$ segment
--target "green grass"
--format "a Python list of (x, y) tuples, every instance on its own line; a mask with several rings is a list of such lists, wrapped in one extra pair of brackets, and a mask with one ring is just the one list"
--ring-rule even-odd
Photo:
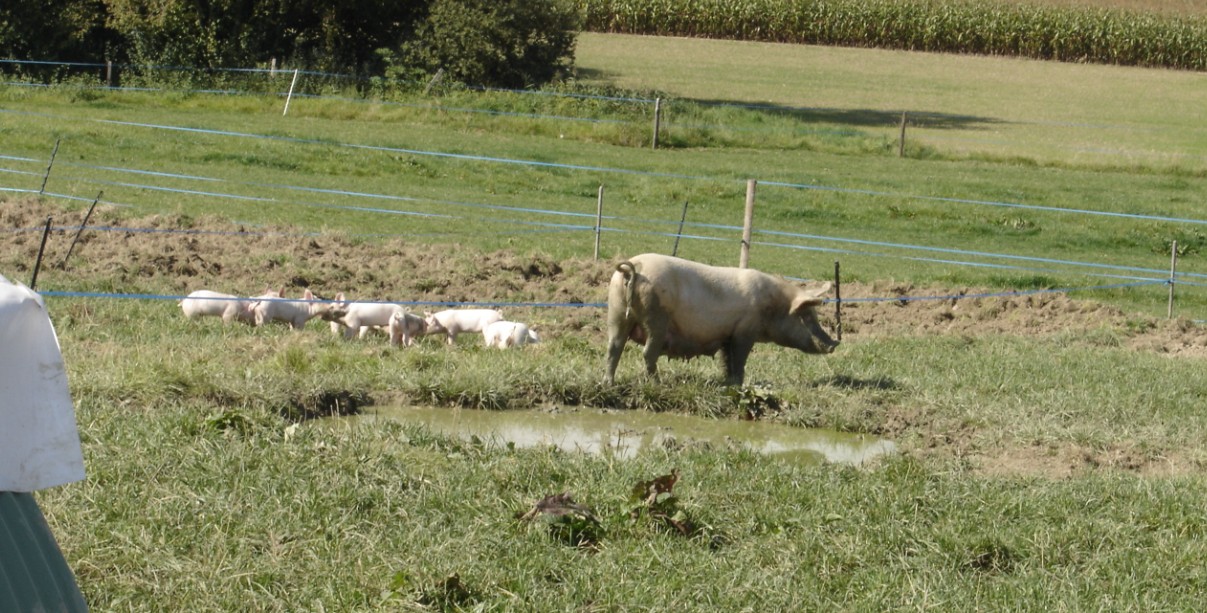
[[(661, 608), (738, 609), (744, 607), (915, 608), (937, 599), (958, 608), (1186, 608), (1198, 601), (1200, 577), (1186, 561), (1202, 555), (1201, 472), (1205, 457), (1201, 359), (1171, 358), (1126, 348), (1130, 327), (1032, 337), (852, 334), (839, 352), (822, 359), (760, 345), (747, 374), (763, 401), (781, 407), (768, 420), (890, 437), (903, 453), (870, 467), (803, 466), (719, 444), (649, 449), (630, 460), (462, 441), (380, 420), (342, 427), (304, 419), (387, 402), (433, 404), (447, 408), (519, 409), (549, 406), (678, 412), (735, 419), (743, 396), (723, 393), (713, 360), (663, 363), (661, 382), (645, 381), (635, 347), (626, 352), (616, 386), (602, 386), (602, 337), (597, 327), (546, 335), (544, 344), (519, 352), (488, 351), (469, 337), (451, 349), (432, 339), (405, 350), (390, 349), (380, 340), (344, 343), (317, 324), (302, 332), (184, 320), (171, 302), (51, 299), (76, 405), (89, 480), (38, 495), (92, 607), (105, 610), (281, 610)], [(599, 521), (593, 548), (573, 548), (543, 522), (514, 519), (546, 495), (563, 492), (592, 508)], [(678, 468), (677, 508), (699, 531), (688, 539), (645, 515), (632, 516), (632, 486)]]
[[(247, 225), (287, 223), (313, 230), (409, 235), (423, 241), (476, 241), (485, 247), (546, 248), (556, 258), (589, 254), (598, 186), (605, 185), (605, 257), (669, 249), (684, 201), (690, 205), (686, 234), (721, 240), (685, 239), (680, 254), (714, 263), (732, 263), (736, 252), (746, 178), (760, 179), (753, 264), (765, 270), (801, 277), (824, 277), (837, 256), (853, 279), (894, 278), (925, 282), (941, 279), (976, 285), (992, 284), (1003, 264), (1047, 276), (1065, 288), (1117, 283), (1118, 277), (1092, 277), (1086, 272), (1135, 277), (1131, 272), (942, 251), (992, 253), (1162, 271), (1168, 267), (1168, 240), (1195, 230), (1197, 225), (1070, 213), (1063, 209), (1195, 219), (1207, 186), (1194, 172), (1157, 166), (1115, 170), (1095, 166), (1021, 164), (951, 155), (905, 158), (858, 144), (876, 141), (861, 128), (840, 147), (812, 146), (783, 149), (713, 146), (660, 150), (595, 143), (590, 137), (552, 139), (498, 119), (483, 127), (474, 118), (424, 123), (415, 118), (366, 116), (371, 107), (339, 102), (354, 117), (330, 117), (336, 102), (297, 105), (289, 118), (276, 115), (274, 102), (264, 99), (255, 113), (230, 107), (230, 98), (189, 96), (174, 104), (171, 97), (137, 94), (105, 94), (107, 104), (68, 102), (55, 93), (8, 88), (3, 127), (7, 154), (45, 160), (59, 137), (63, 143), (47, 190), (90, 200), (102, 189), (107, 202), (131, 205), (141, 213), (217, 214)], [(1123, 305), (1156, 313), (1162, 308), (1162, 291), (1140, 290), (1124, 296)], [(12, 185), (37, 190), (44, 162), (10, 162), (28, 175), (11, 177)], [(206, 181), (112, 171), (112, 167), (213, 178)], [(1182, 293), (1185, 313), (1202, 310), (1202, 298), (1192, 289)], [(151, 126), (203, 128), (250, 135), (202, 134)], [(1189, 252), (1182, 260), (1183, 271), (1193, 271), (1201, 255)], [(443, 216), (388, 215), (383, 208)], [(980, 262), (990, 267), (962, 267), (944, 260)], [(1017, 203), (1042, 209), (1002, 208), (992, 202)], [(131, 185), (153, 185), (178, 191), (149, 190)], [(924, 251), (891, 245), (926, 246)], [(723, 230), (694, 224), (730, 226)]]
[[(488, 390), (512, 407), (566, 402), (566, 388), (588, 396), (598, 385), (601, 358), (568, 336), (521, 356), (485, 351), (468, 342), (451, 350), (430, 342), (402, 352), (329, 340), (324, 330), (226, 328), (181, 320), (164, 304), (130, 313), (106, 303), (92, 308), (93, 325), (59, 318), (59, 331), (77, 404), (90, 479), (40, 496), (94, 609), (149, 610), (187, 605), (194, 610), (357, 610), (411, 606), (445, 597), (441, 583), (455, 573), (465, 589), (462, 605), (513, 610), (677, 606), (689, 609), (799, 606), (857, 608), (913, 608), (934, 598), (960, 608), (1182, 608), (1196, 601), (1202, 579), (1186, 561), (1202, 555), (1201, 477), (1156, 478), (1103, 470), (1065, 481), (1034, 477), (984, 478), (967, 473), (968, 463), (1015, 448), (1054, 456), (1072, 447), (1092, 459), (1203, 464), (1202, 370), (1197, 360), (1174, 360), (1077, 338), (1041, 340), (924, 338), (857, 342), (823, 361), (773, 349), (756, 351), (750, 374), (791, 406), (783, 419), (857, 431), (874, 430), (907, 413), (915, 424), (897, 435), (907, 453), (870, 470), (799, 466), (726, 448), (651, 450), (630, 461), (473, 444), (387, 423), (337, 429), (288, 420), (294, 401), (316, 390), (370, 390), (384, 397), (423, 402), (423, 390)], [(689, 540), (628, 518), (626, 497), (633, 484), (674, 469), (684, 474), (676, 491), (691, 518), (707, 527), (706, 536)], [(513, 517), (543, 496), (565, 491), (597, 511), (603, 529), (598, 550), (578, 550)], [(636, 380), (637, 360), (631, 351), (621, 370), (621, 395), (632, 385), (647, 402), (674, 397), (670, 410), (708, 409), (716, 374), (710, 362), (666, 365), (664, 385), (645, 387)], [(957, 456), (927, 456), (933, 437), (964, 437)], [(138, 317), (139, 326), (103, 333), (124, 316)]]
[[(624, 355), (616, 386), (604, 386), (600, 320), (555, 309), (524, 314), (549, 322), (578, 318), (524, 353), (490, 352), (471, 342), (391, 350), (383, 342), (339, 343), (315, 324), (302, 333), (185, 321), (171, 302), (49, 298), (76, 404), (89, 479), (37, 495), (94, 611), (631, 610), (887, 610), (1191, 610), (1201, 602), (1207, 418), (1201, 360), (1130, 349), (1127, 341), (1164, 313), (1165, 287), (1092, 293), (1136, 313), (1124, 326), (1031, 336), (851, 334), (837, 353), (822, 359), (761, 345), (749, 361), (748, 381), (784, 407), (772, 420), (890, 438), (903, 452), (871, 467), (802, 466), (718, 445), (649, 450), (630, 460), (488, 445), (383, 422), (339, 428), (307, 419), (376, 402), (405, 402), (464, 408), (599, 407), (735, 418), (743, 395), (724, 392), (713, 360), (663, 363), (660, 383), (643, 379), (635, 347)], [(840, 109), (816, 124), (838, 132), (757, 140), (710, 133), (678, 135), (672, 109), (668, 149), (653, 151), (623, 130), (585, 126), (554, 132), (528, 119), (429, 113), (347, 102), (297, 100), (284, 118), (275, 98), (0, 89), (0, 154), (36, 158), (35, 162), (6, 161), (5, 185), (36, 189), (55, 138), (63, 139), (49, 189), (86, 199), (68, 206), (80, 212), (97, 192), (131, 208), (102, 212), (101, 221), (211, 226), (216, 218), (326, 234), (248, 239), (244, 263), (190, 277), (153, 258), (184, 258), (189, 249), (138, 252), (139, 235), (127, 240), (138, 259), (89, 267), (79, 260), (104, 256), (87, 243), (69, 270), (44, 269), (39, 289), (173, 293), (199, 278), (238, 285), (320, 278), (327, 293), (397, 275), (420, 294), (462, 292), (441, 282), (491, 277), (501, 248), (548, 263), (589, 258), (593, 237), (588, 231), (530, 235), (482, 217), (549, 222), (550, 216), (466, 206), (484, 204), (585, 213), (588, 226), (603, 182), (611, 228), (672, 233), (686, 199), (690, 221), (739, 226), (746, 178), (886, 192), (888, 196), (759, 185), (753, 264), (775, 272), (824, 279), (841, 256), (845, 279), (945, 286), (1041, 287), (1098, 283), (1059, 265), (1007, 270), (772, 247), (770, 230), (1154, 268), (1168, 267), (1168, 239), (1190, 244), (1181, 265), (1193, 272), (1202, 260), (1196, 226), (915, 199), (905, 195), (1022, 202), (1050, 207), (1194, 217), (1203, 195), (1202, 139), (1191, 115), (1151, 112), (1119, 147), (1179, 156), (1176, 164), (1149, 157), (1129, 164), (1071, 157), (1040, 143), (1004, 151), (923, 141), (902, 160), (892, 146), (893, 88), (874, 78), (883, 62), (929, 112), (983, 117), (985, 125), (948, 128), (956, 137), (991, 128), (1025, 143), (1043, 132), (1018, 120), (1024, 83), (1056, 87), (1061, 106), (1042, 122), (1129, 124), (1128, 95), (1147, 89), (1162, 101), (1189, 100), (1194, 88), (1177, 73), (803, 48), (798, 55), (779, 49), (679, 40), (705, 68), (726, 57), (754, 80), (743, 90), (716, 74), (660, 60), (664, 81), (636, 67), (636, 48), (653, 61), (663, 40), (585, 36), (579, 59), (602, 84), (687, 99), (706, 98)], [(592, 508), (600, 521), (593, 549), (569, 546), (543, 522), (515, 519), (545, 496), (563, 492)], [(689, 539), (633, 508), (632, 486), (675, 470), (677, 507), (701, 529)], [(705, 177), (697, 179), (524, 166), (341, 146), (371, 145)], [(692, 227), (729, 242), (683, 239), (680, 254), (720, 264), (736, 261), (737, 233)], [(604, 258), (671, 248), (672, 236), (611, 232), (603, 235)], [(25, 280), (37, 237), (26, 232), (6, 243), (3, 274)], [(789, 75), (848, 65), (845, 77), (801, 85), (748, 64), (759, 54)], [(241, 138), (105, 123), (101, 119), (301, 138), (316, 142)], [(724, 111), (733, 134), (783, 121), (776, 113)], [(445, 245), (419, 261), (364, 232), (403, 235), (410, 243)], [(243, 200), (132, 188), (119, 182), (152, 184), (278, 200)], [(282, 189), (281, 184), (431, 199), (394, 201)], [(457, 214), (453, 220), (327, 208), (329, 204)], [(98, 165), (213, 177), (211, 182), (115, 173)], [(1203, 296), (1180, 288), (1179, 313), (1200, 318)], [(924, 89), (961, 66), (971, 87)], [(1076, 82), (1116, 78), (1119, 98)], [(602, 300), (601, 282), (570, 291), (582, 301)], [(1007, 70), (1015, 75), (996, 84), (969, 77)], [(858, 250), (917, 256), (916, 252), (864, 245)], [(331, 253), (347, 253), (347, 267), (333, 266)]]

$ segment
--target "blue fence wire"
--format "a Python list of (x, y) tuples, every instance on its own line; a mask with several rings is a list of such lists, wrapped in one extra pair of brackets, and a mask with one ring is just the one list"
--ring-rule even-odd
[[(604, 174), (621, 174), (697, 181), (730, 182), (745, 181), (736, 179), (649, 171), (637, 169), (551, 162), (374, 145), (225, 130), (89, 118), (84, 121), (157, 130), (178, 131), (228, 137), (285, 141), (291, 143), (352, 148), (418, 156), (588, 172)], [(1199, 225), (1207, 225), (1207, 220), (1144, 214), (1056, 207), (1002, 201), (923, 195), (827, 185), (764, 180), (759, 180), (759, 185), (805, 190), (823, 191), (877, 197), (1031, 210), (1054, 213), (1103, 216), (1115, 218)], [(75, 118), (57, 116), (50, 114), (0, 109), (0, 113), (9, 113), (34, 116), (70, 122)]]
[[(322, 188), (237, 181), (196, 175), (67, 162), (62, 162), (64, 166), (136, 175), (297, 191), (408, 202), (458, 206), (492, 210), (587, 218), (595, 217), (588, 213), (496, 205)], [(1131, 272), (1149, 275), (1163, 275), (1161, 270), (1124, 266), (926, 246), (768, 230), (757, 230), (760, 235), (777, 236), (815, 241), (832, 242), (906, 250), (917, 250), (967, 256)], [(117, 181), (70, 177), (70, 180), (156, 191), (174, 192), (209, 197), (226, 198), (259, 202), (287, 203), (363, 212), (445, 218), (463, 218), (444, 214), (308, 202), (284, 201), (274, 198), (233, 194), (208, 190), (195, 190)], [(914, 261), (1020, 270), (1031, 272), (1059, 272), (1054, 269), (968, 262), (964, 260), (904, 257)], [(879, 257), (900, 257), (881, 253), (762, 241), (766, 246)], [(491, 216), (489, 222), (546, 227), (550, 229), (592, 231), (595, 226), (514, 220)], [(688, 222), (683, 226), (733, 232), (742, 230), (739, 226)], [(645, 225), (658, 223), (673, 224), (673, 220), (623, 219), (605, 215), (607, 222), (630, 221)], [(702, 240), (714, 238), (697, 235), (680, 235), (668, 233), (651, 233), (657, 235)], [(1124, 279), (1149, 279), (1145, 277), (1102, 273), (1093, 276)], [(4, 155), (0, 159), (38, 162), (32, 158)], [(1183, 273), (1183, 276), (1207, 278), (1207, 274)]]
[[(814, 241), (833, 242), (907, 250), (917, 250), (985, 258), (1001, 259), (1107, 270), (1127, 271), (1162, 277), (1165, 273), (1161, 270), (1124, 266), (955, 249), (776, 231), (760, 231), (756, 233), (806, 239)], [(829, 253), (903, 259), (918, 262), (1007, 270), (1060, 274), (1068, 271), (1043, 267), (1000, 264), (962, 260), (897, 255), (871, 251), (762, 241), (755, 241), (756, 245)], [(546, 231), (595, 231), (594, 226), (527, 221), (490, 216), (488, 222), (535, 227), (527, 232)], [(343, 210), (452, 219), (467, 219), (463, 217), (440, 214), (321, 203), (293, 202), (298, 204)], [(169, 191), (214, 197), (222, 197), (279, 203), (278, 199), (245, 196), (198, 190), (185, 190), (119, 182), (99, 182), (105, 184)], [(625, 230), (617, 228), (600, 228), (600, 231), (626, 233), (689, 239), (723, 241), (729, 238), (691, 234)], [(1152, 277), (1096, 272), (1087, 272), (1085, 276), (1132, 280), (1152, 280)], [(719, 224), (688, 223), (688, 227), (702, 227), (732, 232), (740, 231), (741, 227)], [(335, 190), (318, 190), (325, 192), (418, 201), (426, 200)], [(584, 218), (590, 215), (526, 208), (516, 208), (510, 210), (551, 214), (568, 214)], [(154, 175), (195, 178), (201, 180), (220, 182), (224, 180), (167, 173), (150, 172)], [(448, 201), (432, 201), (444, 204), (455, 204), (500, 209), (511, 208), (493, 205), (481, 205)], [(1207, 274), (1179, 273), (1181, 277), (1207, 278)], [(134, 231), (129, 229), (92, 227), (99, 231)], [(668, 220), (638, 220), (643, 226), (652, 222), (674, 223)], [(446, 236), (452, 233), (421, 233), (425, 236)], [(92, 166), (90, 167), (124, 171), (128, 169)], [(624, 220), (616, 217), (607, 217), (610, 223)], [(40, 228), (28, 228), (21, 231), (40, 231)], [(375, 233), (376, 237), (391, 234)], [(275, 186), (290, 188), (294, 186)]]
[[(68, 62), (9, 58), (0, 60), (0, 68), (7, 65), (56, 66), (80, 69), (114, 68), (121, 72), (147, 73), (161, 71), (213, 74), (258, 74), (281, 81), (295, 72), (292, 68), (230, 67), (201, 68), (186, 66), (117, 64), (90, 62)], [(599, 123), (636, 123), (628, 119), (608, 119), (562, 116), (537, 113), (513, 113), (466, 107), (446, 107), (439, 105), (412, 105), (369, 97), (348, 98), (326, 94), (311, 94), (298, 90), (293, 97), (347, 102), (410, 106), (452, 113), (469, 113), (521, 117), (547, 121), (569, 121)], [(498, 88), (470, 84), (461, 86), (468, 90), (486, 93), (499, 92), (520, 96), (536, 96), (605, 101), (652, 108), (657, 99), (640, 96), (619, 96), (560, 91)], [(731, 108), (807, 119), (843, 110), (823, 107), (699, 100), (678, 101), (705, 108), (712, 107)], [(295, 70), (299, 76), (339, 80), (369, 91), (390, 83), (418, 88), (426, 83), (308, 70)], [(1113, 124), (1019, 119), (1014, 123), (1074, 130), (1114, 131), (1135, 130), (1133, 126)], [(714, 130), (735, 132), (783, 131), (782, 126), (736, 128), (725, 124), (692, 123), (675, 121), (672, 113), (661, 121), (665, 129)], [(919, 112), (907, 114), (917, 129), (924, 129), (928, 121), (979, 121), (977, 117)], [(1075, 152), (1117, 156), (1152, 156), (1155, 152), (1110, 148), (1056, 145)], [(1007, 141), (945, 135), (932, 131), (925, 136), (928, 141), (976, 142), (1001, 145)], [(186, 93), (224, 95), (264, 95), (266, 93), (232, 89), (186, 89)], [(90, 87), (73, 82), (72, 86), (114, 91), (170, 91), (163, 88), (99, 85)], [(858, 135), (857, 130), (838, 128), (811, 128), (795, 131), (799, 134)], [(1206, 160), (1204, 155), (1181, 153), (1156, 153), (1161, 157)], [(9, 81), (5, 85), (18, 86), (49, 87), (45, 82)], [(287, 96), (282, 90), (268, 95)]]
[[(99, 119), (84, 120), (137, 128), (189, 132), (227, 137), (267, 139), (490, 163), (499, 163), (599, 173), (617, 173), (688, 180), (729, 181), (733, 179), (585, 165), (557, 163), (339, 142), (202, 128)], [(1019, 203), (932, 196), (803, 183), (759, 181), (766, 186), (914, 200), (1012, 208), (1057, 213), (1105, 216), (1127, 219), (1203, 225), (1207, 220), (1081, 209), (1074, 209)], [(1128, 272), (1169, 277), (1166, 271), (1144, 268), (884, 242), (786, 232), (758, 230), (759, 234), (817, 241), (908, 250), (919, 250), (956, 255)], [(549, 215), (588, 217), (592, 214), (418, 198), (297, 186), (242, 182), (232, 182), (246, 186), (408, 202), (420, 202)], [(896, 255), (857, 250), (760, 241), (755, 244), (772, 247), (880, 257), (895, 257), (914, 261), (1037, 272), (1065, 272), (1047, 268)], [(76, 181), (138, 189), (179, 193), (209, 198), (230, 198), (255, 202), (285, 203), (277, 198), (90, 178), (74, 177)], [(79, 168), (178, 180), (233, 183), (224, 179), (147, 170), (80, 164), (73, 164)], [(1061, 292), (1124, 287), (1174, 282), (1170, 279), (1107, 273), (1084, 273), (1088, 275), (1128, 280), (1136, 283), (1037, 291)], [(490, 221), (540, 227), (529, 231), (595, 231), (595, 226), (494, 218)], [(301, 202), (292, 203), (375, 213), (451, 218), (458, 216), (391, 209)], [(601, 231), (623, 232), (714, 241), (731, 240), (713, 236), (600, 228)], [(507, 90), (496, 90), (514, 93), (533, 93), (640, 103), (653, 102), (647, 99)], [(735, 225), (690, 223), (686, 226), (731, 232), (741, 230)], [(0, 154), (0, 160), (41, 164), (41, 159)], [(607, 216), (609, 222), (675, 223), (671, 220), (634, 220)], [(39, 172), (0, 168), (0, 174), (42, 176)], [(61, 120), (73, 118), (1, 109), (0, 113), (16, 113)], [(574, 120), (578, 118), (519, 113), (497, 113), (527, 117)], [(19, 193), (41, 193), (37, 190), (0, 186), (0, 191)], [(271, 72), (266, 69), (216, 69), (217, 72)], [(300, 74), (343, 78), (348, 76), (300, 70)], [(143, 231), (130, 228), (88, 227), (98, 231)], [(475, 109), (424, 107), (434, 110), (466, 111), (492, 113)], [(50, 196), (87, 201), (93, 199), (70, 195), (46, 193)], [(1207, 275), (1179, 272), (1174, 277), (1203, 278)], [(788, 111), (813, 112), (819, 110), (802, 106)], [(100, 67), (104, 64), (68, 63), (75, 66)], [(188, 70), (188, 67), (155, 67), (167, 70)], [(1178, 284), (1197, 286), (1205, 285), (1182, 280)], [(42, 62), (1, 60), (7, 62), (38, 64)], [(951, 297), (919, 297), (914, 299), (947, 299)], [(725, 105), (760, 108), (767, 105)], [(277, 69), (280, 74), (293, 71)], [(882, 299), (900, 301), (900, 297)], [(189, 230), (156, 230), (182, 232)]]
[[(823, 300), (825, 304), (833, 304), (837, 302), (853, 304), (864, 303), (904, 303), (930, 301), (952, 301), (1016, 297), (1046, 294), (1066, 294), (1082, 291), (1124, 289), (1164, 283), (1166, 281), (1148, 281), (1142, 282), (1079, 287), (1054, 288), (975, 293), (911, 296), (846, 298), (838, 299), (831, 298)], [(354, 300), (358, 303), (391, 305), (403, 307), (538, 308), (606, 308), (608, 303), (598, 302), (448, 301), (396, 301)], [(48, 290), (38, 292), (43, 296), (55, 298), (91, 298), (125, 300), (182, 301), (189, 296), (160, 294), (69, 291)], [(264, 302), (295, 302), (325, 304), (336, 304), (342, 301), (318, 298), (310, 300), (296, 298), (245, 297), (223, 298), (210, 298), (205, 300), (246, 300), (250, 298)]]

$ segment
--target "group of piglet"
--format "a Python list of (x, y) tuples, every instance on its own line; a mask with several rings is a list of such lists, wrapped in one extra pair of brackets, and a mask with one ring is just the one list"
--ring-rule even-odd
[(401, 305), (387, 302), (361, 302), (348, 300), (342, 292), (332, 300), (322, 300), (307, 289), (299, 299), (285, 298), (283, 290), (267, 289), (258, 296), (242, 297), (209, 290), (194, 291), (179, 302), (184, 314), (189, 319), (206, 316), (221, 317), (226, 324), (236, 321), (258, 326), (275, 321), (287, 322), (294, 330), (301, 330), (308, 321), (317, 317), (328, 322), (333, 333), (346, 339), (363, 338), (374, 330), (387, 333), (392, 346), (412, 346), (419, 337), (431, 334), (444, 334), (448, 344), (453, 344), (459, 334), (469, 332), (482, 333), (486, 346), (501, 348), (517, 347), (539, 342), (539, 336), (525, 324), (506, 320), (500, 311), (493, 309), (450, 309), (419, 316), (411, 313)]

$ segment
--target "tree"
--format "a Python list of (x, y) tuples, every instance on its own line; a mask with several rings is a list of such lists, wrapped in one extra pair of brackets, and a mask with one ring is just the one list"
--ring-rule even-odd
[(339, 72), (372, 73), (382, 71), (375, 49), (399, 45), (427, 4), (427, 0), (106, 0), (110, 22), (124, 37), (132, 59), (138, 63), (180, 65), (195, 67), (246, 66), (266, 63), (272, 59), (306, 68)]
[(466, 83), (513, 88), (519, 88), (547, 83), (567, 71), (572, 66), (576, 33), (580, 19), (576, 8), (564, 0), (433, 0), (428, 17), (417, 26), (415, 38), (402, 47), (401, 57), (411, 65), (431, 73), (442, 69), (449, 78)]
[[(452, 79), (474, 84), (519, 87), (546, 83), (571, 67), (579, 15), (571, 0), (0, 0), (0, 55), (21, 59), (90, 62), (109, 60), (145, 65), (178, 66), (200, 69), (264, 65), (274, 58), (283, 66), (364, 75), (380, 75), (386, 72), (435, 72), (441, 69)], [(182, 72), (182, 78), (192, 78), (193, 72)]]
[(109, 57), (116, 39), (115, 33), (105, 27), (105, 8), (102, 0), (0, 0), (0, 57), (24, 59), (76, 61), (101, 61)]

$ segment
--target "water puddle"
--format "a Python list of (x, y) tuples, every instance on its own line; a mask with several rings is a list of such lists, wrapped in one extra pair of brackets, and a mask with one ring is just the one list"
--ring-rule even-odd
[(424, 425), (433, 431), (469, 439), (475, 436), (482, 440), (513, 444), (518, 447), (555, 446), (563, 450), (630, 458), (644, 449), (655, 449), (675, 443), (707, 442), (716, 445), (740, 445), (757, 452), (796, 461), (858, 464), (896, 450), (894, 442), (869, 436), (795, 427), (775, 423), (709, 419), (692, 416), (634, 411), (600, 411), (585, 409), (557, 412), (508, 410), (498, 411), (421, 407), (369, 406), (359, 415), (335, 419), (362, 421), (385, 419)]

